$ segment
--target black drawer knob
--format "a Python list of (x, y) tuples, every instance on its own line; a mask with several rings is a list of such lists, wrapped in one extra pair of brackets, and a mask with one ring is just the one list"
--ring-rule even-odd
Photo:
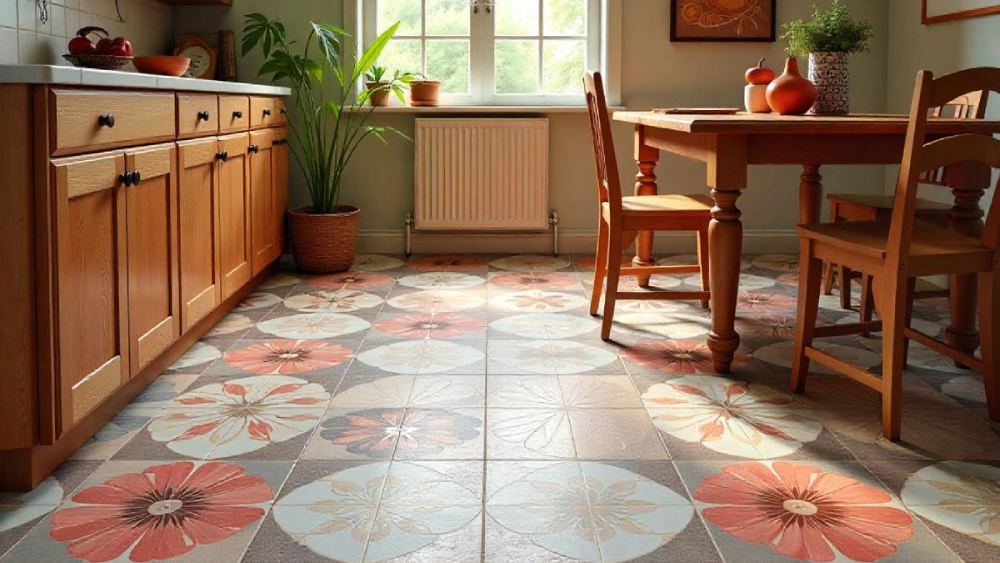
[(252, 144), (248, 146), (248, 152), (254, 154), (260, 153), (259, 152), (259, 147), (260, 146)]
[(136, 170), (131, 172), (131, 179), (132, 185), (139, 185), (141, 182), (141, 176), (140, 171)]
[(113, 113), (107, 113), (109, 114), (99, 116), (98, 120), (99, 126), (104, 126), (109, 128), (113, 128), (116, 122), (115, 117)]
[(121, 174), (119, 178), (120, 182), (126, 187), (130, 187), (132, 184), (132, 177), (131, 172), (126, 172)]
[(206, 121), (206, 122), (210, 119), (210, 115), (209, 111), (205, 110), (197, 112), (197, 119), (200, 121)]
[(234, 119), (242, 119), (243, 117), (243, 112), (238, 110), (234, 111), (233, 111), (232, 115)]
[(221, 161), (226, 162), (229, 158), (228, 151), (222, 151), (218, 153), (217, 152), (216, 158)]
[(264, 109), (262, 112), (263, 116), (265, 117), (269, 117), (272, 115), (272, 111), (269, 109)]

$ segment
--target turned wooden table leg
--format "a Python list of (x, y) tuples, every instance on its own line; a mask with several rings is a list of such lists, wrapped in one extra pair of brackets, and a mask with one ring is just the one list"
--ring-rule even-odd
[(714, 201), (709, 228), (711, 309), (712, 319), (708, 342), (716, 372), (724, 374), (731, 372), (733, 360), (740, 343), (740, 338), (735, 329), (736, 306), (738, 297), (743, 235), (740, 211), (737, 206), (737, 201), (747, 184), (747, 138), (740, 136), (719, 136), (714, 140), (708, 160), (708, 181)]
[(800, 224), (813, 224), (819, 222), (821, 213), (823, 189), (820, 165), (812, 164), (802, 165), (803, 172), (800, 177), (799, 194), (799, 204), (800, 208), (799, 219)]
[[(660, 156), (660, 151), (645, 144), (643, 126), (636, 126), (635, 137), (635, 158), (638, 168), (634, 190), (636, 196), (656, 195), (658, 191), (656, 180), (655, 170)], [(637, 236), (636, 243), (636, 255), (633, 260), (633, 266), (650, 266), (654, 264), (653, 255), (653, 231), (640, 231)], [(639, 287), (649, 287), (650, 276), (638, 276), (637, 280)]]
[[(950, 323), (945, 332), (945, 339), (952, 346), (972, 355), (979, 345), (979, 336), (976, 323), (978, 301), (977, 296), (977, 275), (969, 275), (951, 276), (949, 281), (950, 293)], [(982, 221), (983, 213), (979, 203), (984, 194), (983, 190), (973, 189), (954, 189), (955, 203), (951, 216), (951, 224), (954, 229), (963, 234), (977, 238), (981, 237), (984, 226)]]

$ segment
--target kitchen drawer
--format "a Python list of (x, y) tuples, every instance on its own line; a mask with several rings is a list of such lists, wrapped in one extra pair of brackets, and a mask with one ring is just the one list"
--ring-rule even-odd
[(251, 123), (251, 128), (259, 128), (274, 127), (282, 125), (286, 123), (286, 117), (284, 111), (284, 104), (282, 100), (278, 98), (262, 97), (250, 97)]
[(222, 134), (229, 133), (246, 131), (249, 129), (250, 117), (250, 99), (246, 96), (219, 96), (219, 105), (220, 131)]
[(177, 125), (178, 137), (187, 138), (214, 135), (219, 132), (220, 125), (219, 102), (218, 96), (211, 94), (177, 94)]
[(58, 156), (133, 145), (171, 140), (175, 138), (175, 95), (171, 92), (149, 92), (65, 89), (54, 88), (49, 91), (51, 146), (53, 155)]

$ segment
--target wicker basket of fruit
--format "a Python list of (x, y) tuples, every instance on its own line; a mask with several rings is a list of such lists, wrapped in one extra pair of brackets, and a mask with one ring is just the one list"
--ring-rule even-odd
[[(127, 66), (133, 59), (133, 49), (131, 43), (123, 37), (111, 38), (109, 33), (103, 28), (92, 26), (79, 29), (74, 37), (68, 44), (68, 54), (64, 55), (65, 59), (75, 66), (80, 67), (107, 70), (116, 70)], [(96, 42), (91, 39), (91, 35), (98, 37)]]

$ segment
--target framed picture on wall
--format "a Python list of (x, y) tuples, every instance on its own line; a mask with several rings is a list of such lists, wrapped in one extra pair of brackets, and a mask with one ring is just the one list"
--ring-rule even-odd
[(776, 0), (671, 0), (670, 40), (674, 42), (774, 42), (776, 38)]
[(1000, 14), (1000, 1), (996, 0), (922, 0), (922, 21), (925, 25), (994, 14)]

